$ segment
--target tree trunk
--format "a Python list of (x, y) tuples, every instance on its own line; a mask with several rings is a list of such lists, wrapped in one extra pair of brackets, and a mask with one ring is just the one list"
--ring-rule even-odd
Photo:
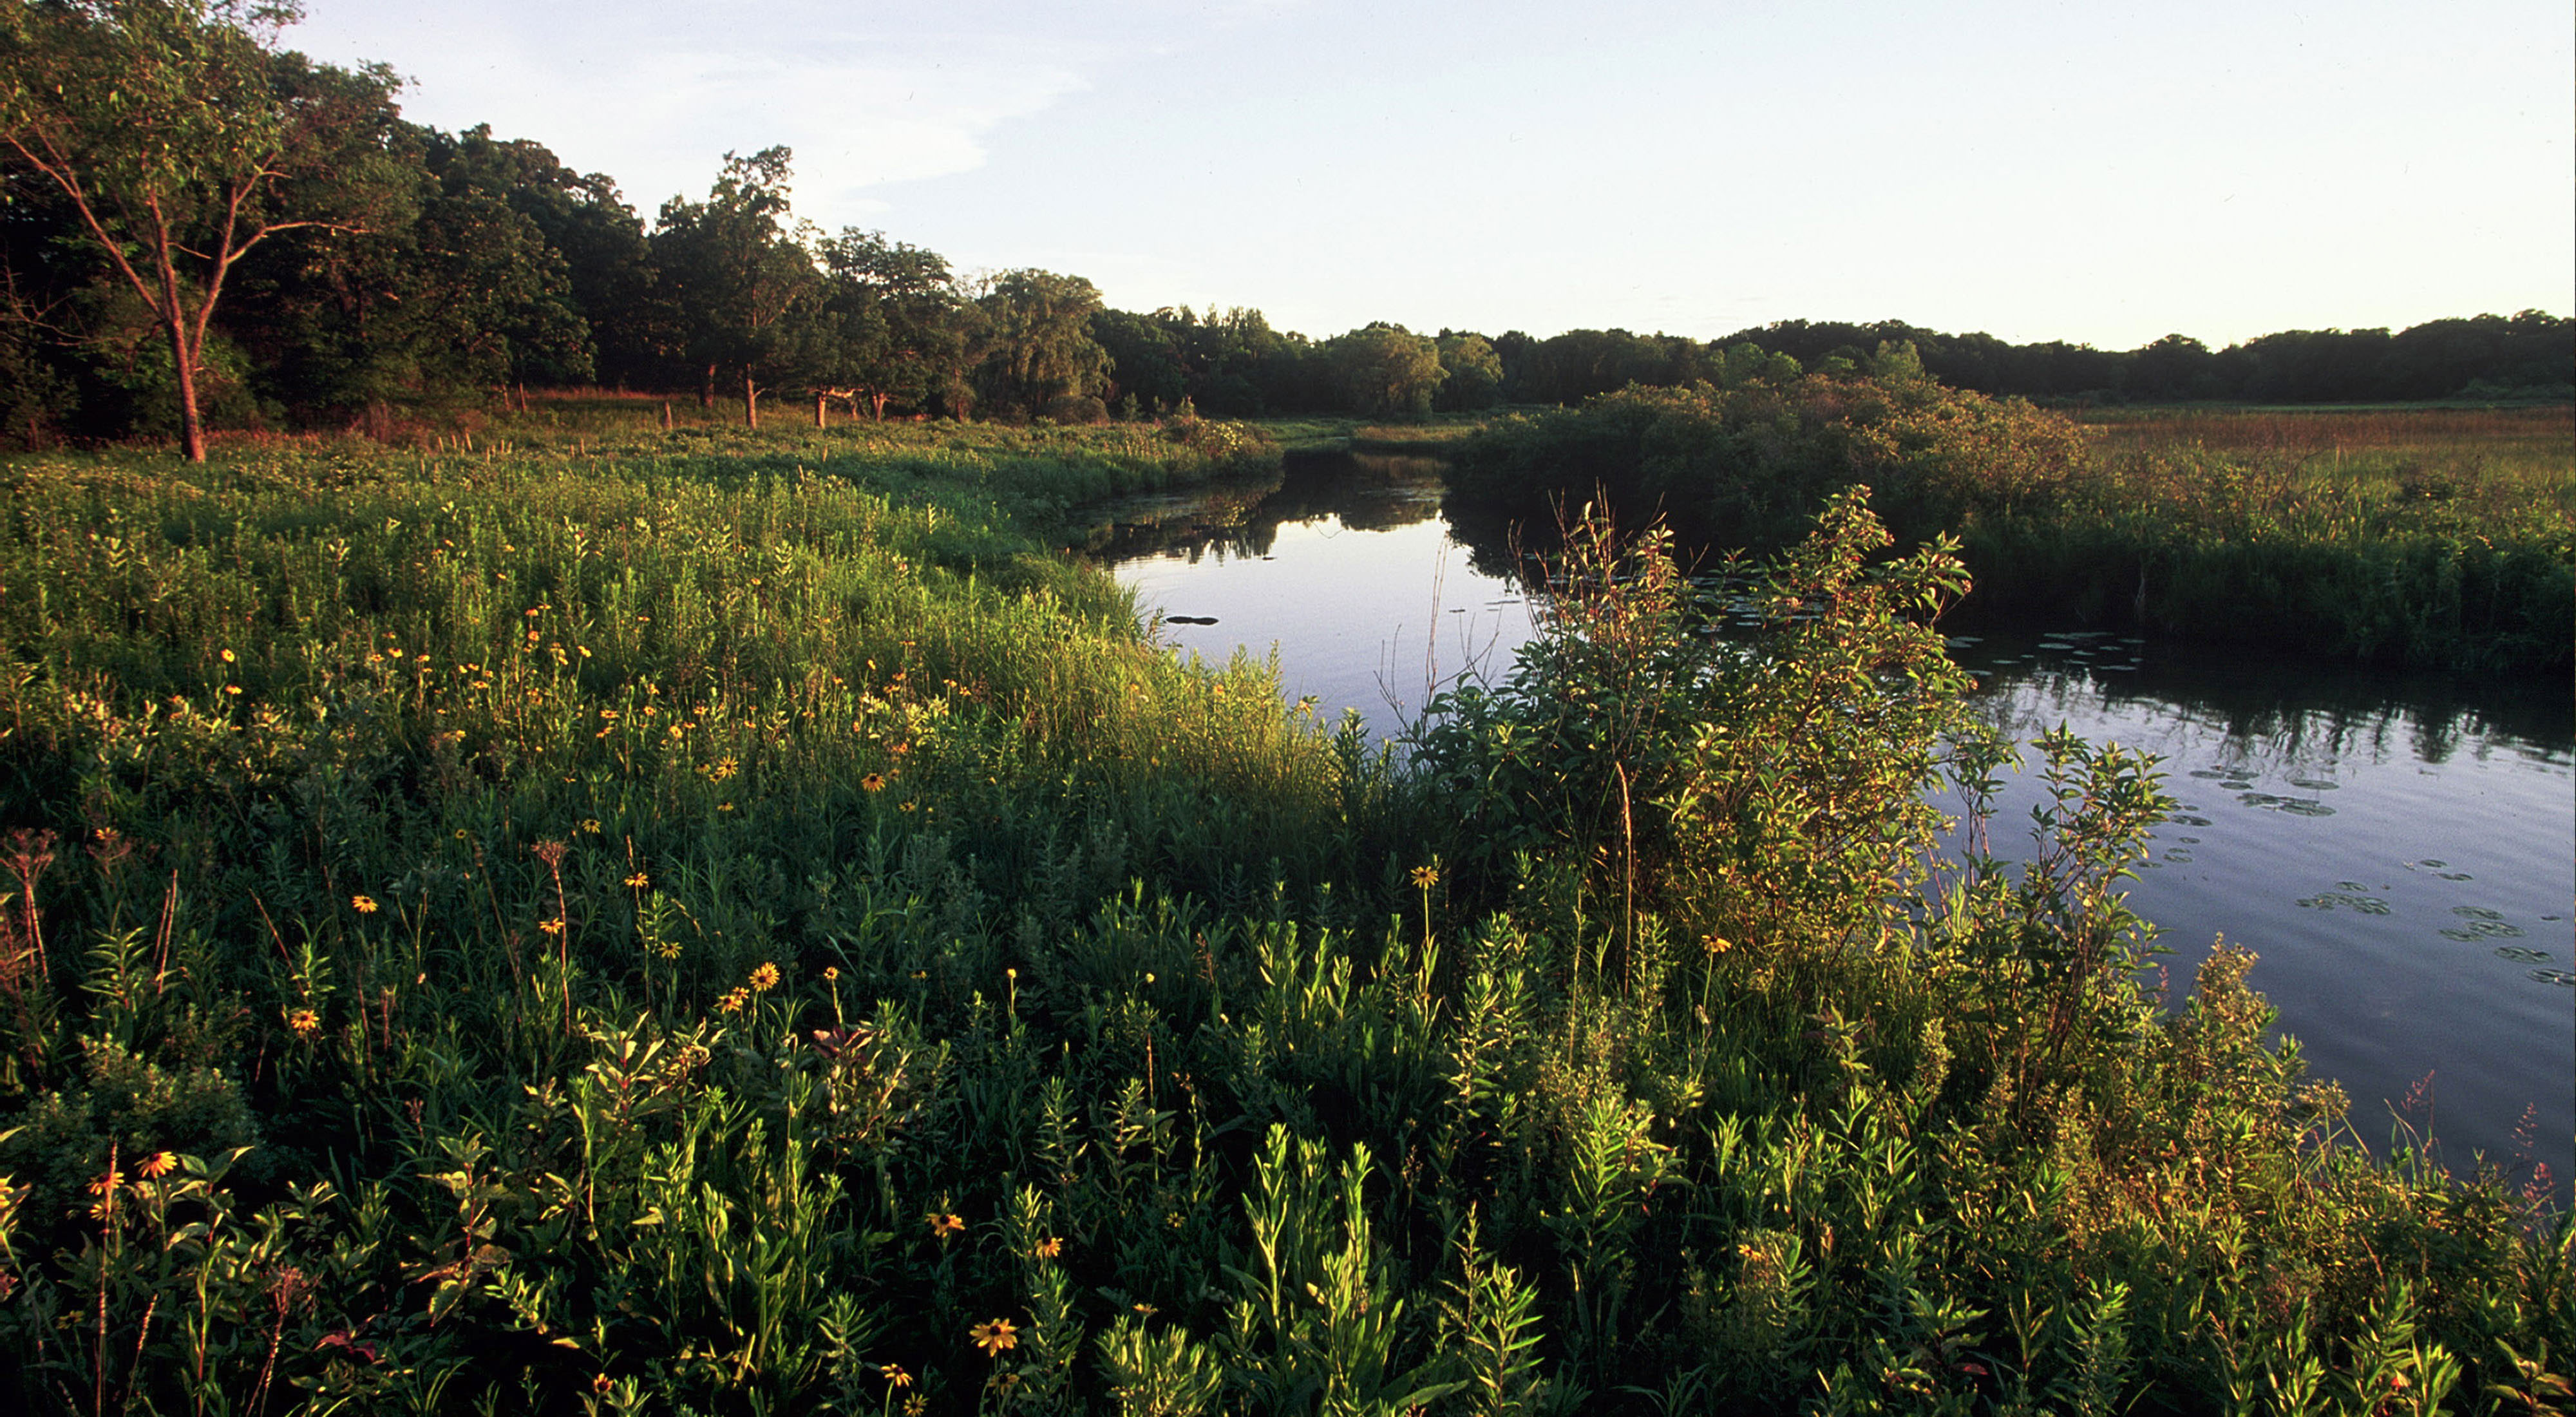
[(873, 421), (881, 423), (884, 419), (884, 410), (889, 398), (888, 394), (881, 392), (876, 392), (871, 395), (873, 410)]
[(756, 398), (758, 390), (750, 374), (746, 372), (744, 379), (744, 386), (746, 406), (746, 429), (757, 431), (758, 425)]
[(661, 402), (661, 426), (663, 431), (667, 433), (674, 430), (674, 422), (672, 408), (670, 401), (666, 399)]
[(814, 395), (814, 418), (815, 426), (818, 430), (827, 428), (826, 396), (819, 392)]
[(197, 403), (195, 362), (187, 343), (183, 324), (174, 316), (165, 324), (172, 348), (180, 409), (182, 452), (191, 463), (206, 462), (206, 446)]
[(701, 405), (703, 410), (713, 410), (715, 402), (715, 384), (717, 368), (713, 363), (706, 368), (701, 394)]

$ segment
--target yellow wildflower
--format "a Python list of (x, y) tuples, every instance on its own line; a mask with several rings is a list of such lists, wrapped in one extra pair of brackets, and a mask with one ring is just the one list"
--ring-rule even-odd
[(754, 969), (749, 978), (749, 987), (755, 992), (765, 992), (777, 986), (780, 980), (780, 972), (774, 963), (764, 962)]
[(300, 1038), (310, 1039), (320, 1031), (321, 1023), (317, 1012), (309, 1007), (292, 1010), (287, 1019), (289, 1028)]
[(961, 1217), (953, 1213), (935, 1212), (924, 1217), (934, 1236), (943, 1239), (963, 1231), (964, 1223)]
[(176, 1167), (177, 1159), (173, 1153), (165, 1150), (156, 1153), (142, 1162), (138, 1168), (140, 1174), (148, 1179), (157, 1179), (168, 1174)]
[(378, 903), (369, 896), (364, 894), (359, 894), (352, 897), (351, 903), (353, 908), (360, 914), (369, 914), (376, 913), (379, 908)]
[(991, 1356), (997, 1357), (1003, 1352), (1017, 1346), (1016, 1327), (1006, 1318), (997, 1318), (984, 1323), (970, 1326), (969, 1335), (971, 1341)]
[(1411, 875), (1412, 882), (1417, 889), (1427, 891), (1436, 884), (1440, 878), (1438, 870), (1434, 867), (1425, 865), (1413, 868)]

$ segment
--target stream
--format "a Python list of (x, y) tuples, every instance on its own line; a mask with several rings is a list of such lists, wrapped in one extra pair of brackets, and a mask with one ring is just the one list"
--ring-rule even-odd
[[(1952, 654), (1978, 678), (1974, 710), (2023, 742), (2056, 726), (2158, 755), (2178, 812), (2156, 830), (2129, 903), (2160, 928), (2168, 1001), (2177, 1004), (2217, 938), (2260, 954), (2251, 981), (2279, 1011), (2278, 1029), (2299, 1042), (2310, 1076), (2336, 1079), (2351, 1097), (2351, 1126), (2377, 1155), (2402, 1142), (2397, 1124), (2437, 1140), (2436, 1157), (2462, 1172), (2481, 1154), (2522, 1174), (2546, 1161), (2564, 1203), (2576, 1142), (2576, 708), (2564, 684), (2376, 672), (2258, 652), (2165, 644), (2069, 624), (2052, 630), (1953, 636)], [(1441, 515), (1440, 463), (1429, 459), (1345, 455), (1292, 459), (1283, 477), (1100, 505), (1087, 552), (1133, 589), (1161, 644), (1182, 655), (1276, 657), (1285, 698), (1311, 699), (1325, 723), (1355, 710), (1376, 738), (1398, 737), (1429, 693), (1473, 672), (1499, 678), (1533, 630), (1532, 607), (1517, 579), (1480, 570)], [(2042, 800), (2036, 752), (2024, 747), (2025, 771), (2007, 776), (1992, 828), (1996, 854), (2029, 856), (2028, 811)]]

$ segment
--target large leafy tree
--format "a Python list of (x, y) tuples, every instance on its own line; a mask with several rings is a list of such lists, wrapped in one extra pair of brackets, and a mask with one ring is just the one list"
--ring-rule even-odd
[(1327, 346), (1335, 380), (1351, 410), (1370, 416), (1423, 417), (1431, 411), (1433, 396), (1446, 377), (1437, 343), (1431, 338), (1410, 333), (1401, 326), (1379, 323), (1337, 337)]
[(742, 381), (748, 426), (758, 427), (757, 399), (764, 386), (791, 367), (799, 350), (790, 316), (817, 292), (818, 270), (790, 220), (791, 149), (777, 145), (747, 157), (730, 153), (707, 199), (696, 203), (674, 198), (664, 204), (650, 246), (657, 277), (677, 313), (683, 354), (703, 375), (702, 400), (711, 405), (718, 375), (730, 370)]
[(1109, 383), (1113, 365), (1109, 353), (1090, 333), (1090, 318), (1103, 308), (1100, 292), (1085, 278), (1022, 268), (991, 277), (976, 305), (978, 323), (976, 384), (987, 400), (1008, 412), (1035, 414), (1060, 397), (1096, 397)]
[[(585, 327), (595, 376), (604, 381), (644, 381), (658, 376), (653, 349), (662, 341), (653, 300), (653, 279), (644, 224), (605, 173), (579, 174), (563, 164), (547, 147), (530, 139), (496, 139), (487, 124), (456, 134), (430, 132), (424, 156), (445, 194), (454, 199), (471, 195), (498, 199), (531, 224), (548, 250), (545, 261), (562, 265), (560, 286), (549, 276), (545, 299), (565, 307)], [(534, 368), (525, 377), (554, 380), (585, 377), (579, 370)], [(559, 361), (551, 348), (540, 356), (540, 362)]]
[(365, 142), (366, 126), (397, 82), (381, 65), (350, 75), (277, 50), (276, 33), (301, 13), (290, 0), (0, 0), (0, 157), (58, 191), (76, 220), (75, 229), (144, 308), (170, 353), (183, 450), (194, 461), (206, 455), (198, 386), (215, 312), (236, 267), (253, 249), (282, 232), (315, 226), (364, 227), (381, 175)]
[(949, 263), (935, 252), (888, 239), (882, 232), (848, 228), (815, 248), (824, 269), (824, 291), (807, 324), (803, 365), (806, 380), (818, 398), (837, 397), (867, 405), (875, 418), (882, 419), (889, 404), (919, 406), (952, 393), (963, 377), (964, 335), (960, 322), (960, 299)]
[(1436, 394), (1436, 406), (1443, 410), (1472, 410), (1490, 407), (1500, 401), (1504, 375), (1503, 365), (1492, 345), (1479, 334), (1444, 331), (1437, 341), (1439, 360), (1445, 375)]

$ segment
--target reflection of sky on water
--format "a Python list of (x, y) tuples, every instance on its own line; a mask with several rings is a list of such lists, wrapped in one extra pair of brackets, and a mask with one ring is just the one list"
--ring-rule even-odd
[(1437, 518), (1379, 531), (1355, 531), (1331, 515), (1275, 527), (1268, 557), (1173, 553), (1122, 563), (1116, 572), (1148, 612), (1214, 618), (1216, 624), (1162, 624), (1161, 642), (1221, 662), (1241, 648), (1258, 659), (1277, 647), (1284, 695), (1291, 702), (1312, 695), (1324, 722), (1335, 722), (1346, 707), (1360, 710), (1375, 738), (1395, 736), (1426, 698), (1425, 685), (1446, 686), (1471, 665), (1499, 674), (1531, 631), (1528, 605), (1516, 586), (1474, 573)]
[[(2509, 1159), (2526, 1107), (2563, 1187), (2576, 1115), (2576, 990), (2556, 978), (2576, 968), (2576, 762), (2565, 694), (2486, 685), (2472, 700), (2446, 679), (2409, 681), (2243, 655), (2119, 645), (2084, 659), (1990, 638), (1954, 650), (1985, 682), (1978, 711), (2021, 741), (2056, 727), (2159, 755), (2176, 809), (2129, 889), (2133, 908), (2160, 927), (2176, 1002), (2219, 935), (2262, 956), (2252, 981), (2280, 1009), (2279, 1029), (2300, 1040), (2311, 1074), (2340, 1080), (2352, 1098), (2355, 1130), (2384, 1150), (2394, 1100), (2431, 1072), (2432, 1126), (2455, 1166), (2479, 1151)], [(2007, 779), (1992, 830), (2003, 855), (2027, 854), (2029, 810), (2043, 799), (2034, 752)]]
[[(2132, 905), (2161, 928), (2176, 1002), (2218, 935), (2262, 955), (2252, 980), (2280, 1010), (2280, 1029), (2300, 1040), (2311, 1072), (2344, 1084), (2359, 1136), (2384, 1150), (2393, 1100), (2431, 1072), (2432, 1125), (2455, 1166), (2477, 1151), (2509, 1159), (2527, 1106), (2564, 1194), (2576, 1121), (2576, 991), (2552, 979), (2576, 968), (2576, 713), (2561, 685), (2524, 689), (2444, 676), (2396, 676), (2254, 654), (2205, 653), (2084, 631), (2050, 636), (1959, 636), (1953, 652), (1984, 681), (1978, 710), (2022, 741), (2056, 727), (2157, 754), (2180, 807), (2131, 887)], [(1477, 571), (1438, 514), (1438, 483), (1413, 467), (1338, 463), (1216, 500), (1139, 505), (1095, 542), (1148, 613), (1214, 617), (1215, 625), (1164, 624), (1163, 642), (1213, 659), (1277, 649), (1286, 697), (1314, 696), (1326, 721), (1357, 707), (1379, 738), (1398, 733), (1430, 684), (1446, 684), (1471, 662), (1498, 676), (1530, 631), (1530, 610), (1514, 582)], [(2041, 799), (2034, 754), (2006, 778), (1992, 837), (2001, 855), (2027, 855), (2029, 809)]]

